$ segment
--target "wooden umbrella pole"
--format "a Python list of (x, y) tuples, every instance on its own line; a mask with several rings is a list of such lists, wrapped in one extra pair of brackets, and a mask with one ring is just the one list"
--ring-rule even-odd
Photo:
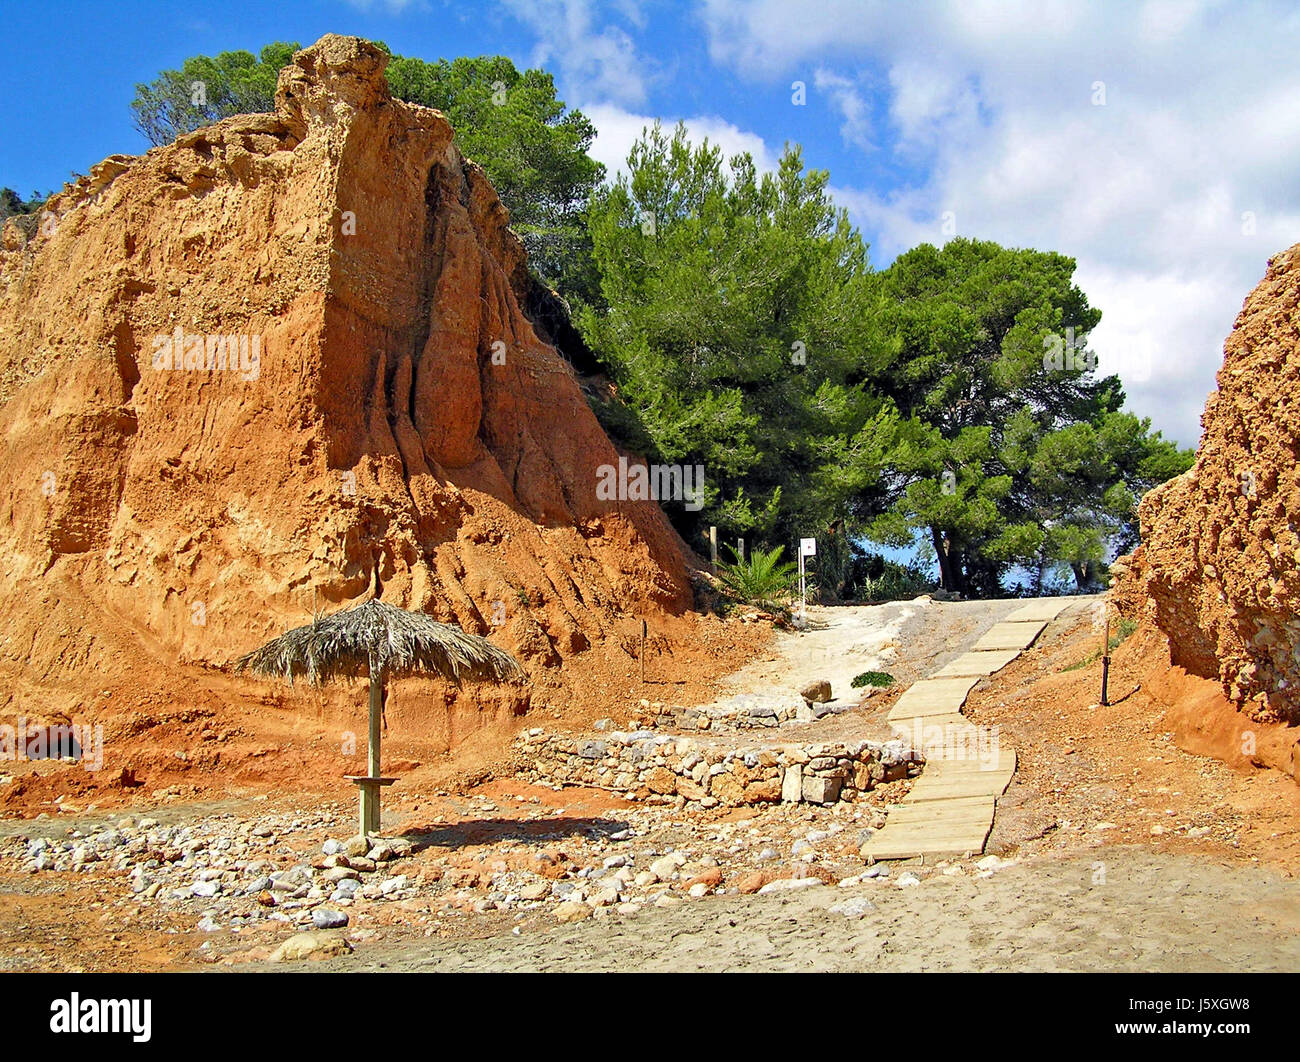
[[(383, 676), (372, 659), (370, 670), (369, 697), (368, 774), (371, 780), (381, 777), (381, 728)], [(376, 832), (380, 829), (380, 793), (378, 783), (372, 782), (361, 787), (361, 818), (363, 835)]]

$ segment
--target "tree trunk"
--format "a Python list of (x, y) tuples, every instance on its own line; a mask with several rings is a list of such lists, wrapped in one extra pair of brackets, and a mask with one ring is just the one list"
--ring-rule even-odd
[(944, 590), (952, 592), (960, 592), (960, 569), (954, 565), (953, 551), (938, 528), (931, 527), (932, 541), (938, 560), (940, 572), (940, 585)]

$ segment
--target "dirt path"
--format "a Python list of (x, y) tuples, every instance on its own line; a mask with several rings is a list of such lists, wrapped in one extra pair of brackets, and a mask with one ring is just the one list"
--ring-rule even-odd
[(1016, 601), (937, 602), (924, 597), (910, 601), (861, 606), (809, 607), (808, 630), (778, 633), (765, 656), (725, 678), (722, 685), (731, 692), (752, 692), (773, 684), (798, 688), (815, 679), (827, 679), (837, 700), (854, 696), (850, 680), (865, 670), (878, 670), (890, 673), (900, 685), (907, 685), (964, 651), (983, 632), (1023, 603)]

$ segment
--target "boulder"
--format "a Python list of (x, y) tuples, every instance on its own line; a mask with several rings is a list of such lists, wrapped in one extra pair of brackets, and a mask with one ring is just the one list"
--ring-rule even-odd
[(341, 933), (317, 930), (297, 933), (283, 941), (269, 956), (270, 962), (291, 962), (309, 959), (318, 960), (349, 953), (353, 948)]

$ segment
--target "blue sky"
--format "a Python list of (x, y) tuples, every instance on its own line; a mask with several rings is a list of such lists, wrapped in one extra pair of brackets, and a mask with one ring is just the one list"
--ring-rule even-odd
[[(1105, 317), (1091, 338), (1103, 371), (1123, 376), (1133, 408), (1186, 446), (1199, 439), (1199, 415), (1221, 360), (1222, 341), (1271, 254), (1300, 241), (1300, 5), (1162, 0), (1124, 3), (828, 0), (805, 6), (785, 0), (701, 0), (695, 2), (540, 0), (447, 4), (432, 0), (308, 0), (91, 4), (55, 1), (42, 7), (40, 32), (27, 33), (0, 66), (0, 182), (26, 194), (56, 187), (112, 152), (138, 153), (147, 147), (130, 122), (133, 87), (189, 56), (291, 39), (307, 44), (329, 31), (382, 39), (397, 53), (427, 58), (506, 53), (520, 66), (541, 65), (554, 73), (563, 99), (587, 112), (601, 132), (593, 153), (615, 166), (648, 119), (685, 120), (692, 131), (772, 166), (786, 141), (802, 143), (807, 165), (829, 169), (835, 194), (871, 243), (878, 266), (919, 242), (941, 243), (951, 233), (1069, 253), (1080, 262), (1076, 278)], [(805, 105), (792, 102), (795, 81), (805, 84)]]

